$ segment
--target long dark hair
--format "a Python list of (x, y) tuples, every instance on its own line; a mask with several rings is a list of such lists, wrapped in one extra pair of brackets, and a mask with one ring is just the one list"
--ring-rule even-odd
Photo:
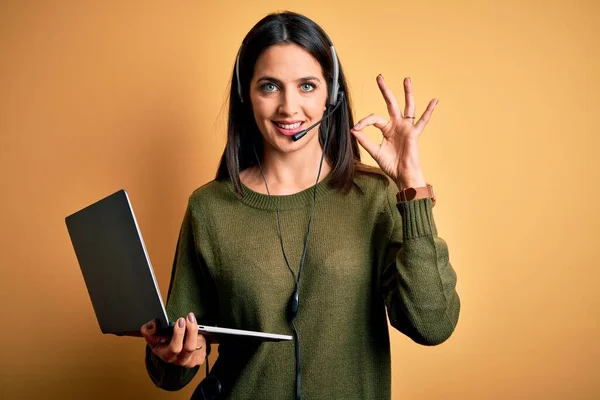
[[(300, 14), (287, 11), (268, 15), (258, 22), (248, 33), (242, 43), (239, 53), (239, 74), (243, 103), (238, 94), (238, 85), (235, 67), (232, 74), (229, 107), (227, 143), (222, 156), (216, 177), (217, 180), (231, 179), (237, 193), (242, 196), (242, 190), (239, 172), (257, 163), (254, 148), (261, 158), (263, 151), (263, 139), (250, 108), (249, 87), (256, 61), (264, 50), (276, 44), (296, 44), (313, 56), (321, 66), (330, 91), (333, 79), (333, 61), (330, 49), (330, 40), (322, 28), (310, 19)], [(342, 190), (349, 190), (353, 185), (353, 177), (356, 172), (372, 173), (382, 175), (378, 169), (360, 163), (360, 153), (357, 141), (350, 131), (354, 123), (351, 107), (351, 101), (343, 69), (339, 61), (339, 90), (343, 92), (340, 106), (329, 119), (330, 134), (326, 150), (326, 157), (332, 168), (329, 184), (333, 187)], [(324, 133), (321, 123), (319, 137), (323, 146)]]

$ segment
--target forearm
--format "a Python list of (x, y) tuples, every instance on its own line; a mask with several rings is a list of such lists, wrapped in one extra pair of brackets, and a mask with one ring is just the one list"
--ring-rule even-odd
[(431, 202), (427, 199), (399, 203), (398, 208), (403, 216), (402, 245), (395, 253), (395, 259), (390, 261), (386, 282), (388, 288), (386, 302), (391, 324), (397, 329), (411, 337), (415, 342), (426, 345), (434, 345), (444, 342), (452, 333), (457, 323), (460, 309), (460, 300), (456, 290), (456, 274), (449, 261), (447, 244), (437, 234), (431, 211)]

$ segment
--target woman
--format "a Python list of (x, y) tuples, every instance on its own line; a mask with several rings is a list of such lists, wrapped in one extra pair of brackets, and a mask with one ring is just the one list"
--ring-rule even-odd
[[(257, 23), (242, 42), (232, 77), (227, 144), (215, 180), (196, 190), (190, 197), (180, 234), (167, 302), (169, 317), (179, 317), (170, 338), (158, 336), (153, 321), (141, 328), (147, 342), (146, 367), (155, 384), (167, 390), (178, 390), (191, 380), (207, 356), (206, 338), (197, 334), (197, 323), (294, 335), (294, 342), (262, 343), (234, 340), (220, 341), (218, 361), (194, 396), (207, 396), (209, 382), (220, 386), (220, 396), (238, 399), (379, 399), (390, 398), (390, 349), (386, 311), (392, 326), (422, 345), (436, 345), (449, 338), (457, 323), (460, 303), (455, 287), (457, 278), (449, 262), (446, 244), (438, 237), (432, 215), (435, 198), (421, 171), (417, 141), (438, 102), (433, 99), (417, 122), (410, 78), (404, 81), (406, 107), (403, 112), (381, 76), (376, 79), (388, 107), (389, 119), (372, 114), (354, 125), (346, 80), (333, 46), (322, 29), (303, 15), (287, 12), (267, 16)], [(358, 142), (374, 157), (380, 169), (361, 165)], [(373, 143), (362, 131), (371, 124), (382, 130), (382, 144)]]

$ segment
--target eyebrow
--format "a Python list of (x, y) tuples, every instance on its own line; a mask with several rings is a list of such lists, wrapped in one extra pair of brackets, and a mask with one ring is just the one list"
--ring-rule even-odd
[[(267, 81), (272, 82), (281, 86), (282, 82), (276, 78), (269, 76), (263, 76), (258, 79), (257, 79), (256, 83), (259, 83), (263, 81)], [(310, 81), (314, 81), (321, 82), (319, 78), (314, 76), (309, 76), (297, 79), (297, 82)]]

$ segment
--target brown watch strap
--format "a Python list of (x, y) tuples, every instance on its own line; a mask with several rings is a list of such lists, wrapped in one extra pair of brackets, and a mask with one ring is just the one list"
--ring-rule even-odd
[(427, 186), (414, 188), (409, 187), (404, 189), (397, 193), (397, 201), (407, 201), (427, 198), (431, 198), (434, 207), (436, 202), (436, 197), (435, 192), (432, 185), (427, 184)]

